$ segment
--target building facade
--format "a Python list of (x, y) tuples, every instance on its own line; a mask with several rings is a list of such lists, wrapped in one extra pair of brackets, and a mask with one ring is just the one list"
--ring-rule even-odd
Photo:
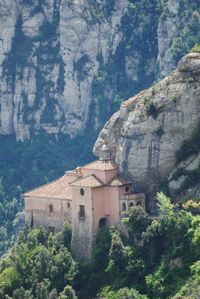
[(24, 194), (25, 208), (25, 214), (26, 224), (31, 227), (41, 225), (52, 231), (57, 231), (61, 229), (64, 222), (69, 221), (72, 226), (72, 251), (77, 258), (82, 259), (90, 258), (96, 234), (99, 228), (103, 226), (112, 226), (120, 223), (122, 218), (127, 216), (129, 208), (135, 205), (141, 205), (145, 210), (145, 195), (142, 193), (138, 194), (134, 192), (132, 183), (120, 178), (118, 174), (118, 168), (110, 158), (107, 146), (103, 145), (100, 159), (84, 166), (78, 167), (72, 171), (67, 171), (64, 176), (50, 183), (35, 189)]

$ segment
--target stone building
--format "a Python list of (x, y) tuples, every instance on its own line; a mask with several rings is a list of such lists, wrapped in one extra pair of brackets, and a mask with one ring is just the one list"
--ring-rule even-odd
[(35, 189), (24, 194), (26, 225), (33, 226), (41, 225), (46, 227), (51, 231), (56, 231), (61, 229), (64, 222), (69, 221), (72, 226), (72, 251), (77, 258), (83, 259), (91, 257), (92, 248), (98, 228), (105, 225), (109, 226), (120, 223), (121, 219), (126, 216), (130, 207), (136, 205), (141, 205), (145, 208), (145, 195), (134, 193), (132, 183), (119, 177), (118, 172), (118, 168), (110, 158), (109, 152), (107, 146), (103, 145), (101, 151), (99, 160), (67, 172), (60, 178), (50, 183)]

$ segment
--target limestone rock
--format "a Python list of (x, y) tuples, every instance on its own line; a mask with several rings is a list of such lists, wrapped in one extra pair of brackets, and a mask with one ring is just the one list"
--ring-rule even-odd
[(82, 1), (55, 0), (49, 1), (36, 1), (32, 3), (21, 0), (19, 1), (0, 1), (0, 22), (2, 29), (0, 39), (0, 113), (0, 134), (10, 134), (15, 133), (18, 140), (24, 140), (31, 137), (30, 132), (35, 132), (42, 129), (49, 134), (62, 132), (73, 136), (84, 129), (89, 117), (89, 109), (92, 99), (92, 85), (99, 66), (98, 53), (102, 54), (103, 63), (107, 63), (110, 56), (114, 54), (122, 38), (122, 33), (119, 29), (121, 24), (121, 20), (127, 9), (128, 1), (115, 1), (113, 10), (107, 18), (93, 21), (94, 17), (91, 12), (93, 8), (89, 3)]
[(97, 155), (103, 142), (107, 143), (114, 158), (119, 167), (121, 173), (133, 181), (137, 191), (154, 192), (160, 183), (166, 180), (176, 163), (176, 153), (182, 144), (184, 140), (189, 139), (198, 128), (200, 108), (200, 78), (198, 74), (198, 68), (200, 61), (200, 53), (186, 55), (181, 61), (177, 69), (167, 77), (153, 86), (121, 104), (120, 111), (114, 114), (102, 130), (98, 138), (94, 147), (94, 153)]
[(173, 56), (171, 49), (172, 41), (176, 38), (178, 30), (177, 29), (179, 25), (180, 22), (178, 14), (179, 4), (180, 6), (179, 1), (175, 1), (171, 0), (166, 2), (166, 6), (162, 13), (160, 18), (159, 20), (157, 32), (158, 40), (158, 47), (159, 51), (158, 53), (157, 64), (159, 64), (159, 75), (162, 77), (166, 76), (175, 66)]
[(41, 13), (37, 13), (39, 14), (36, 14), (32, 17), (28, 19), (24, 22), (22, 26), (22, 31), (23, 29), (24, 34), (31, 38), (33, 38), (39, 35), (40, 34), (39, 30), (44, 21), (44, 15)]
[[(66, 99), (63, 102), (63, 107), (66, 117), (65, 127), (63, 130), (73, 135), (75, 130), (81, 130), (85, 125), (88, 118), (89, 108), (91, 101), (91, 93), (92, 83), (99, 66), (99, 62), (96, 58), (99, 52), (101, 52), (104, 64), (108, 62), (109, 55), (114, 54), (122, 38), (122, 35), (118, 29), (120, 25), (122, 16), (124, 15), (128, 1), (116, 1), (115, 5), (115, 9), (109, 20), (101, 24), (95, 23), (90, 25), (91, 19), (87, 20), (84, 11), (87, 7), (85, 3), (78, 1), (69, 6), (68, 1), (62, 1), (62, 4), (60, 10), (60, 34), (61, 54), (64, 65), (64, 83), (65, 81), (63, 96)], [(82, 75), (80, 80), (80, 67), (82, 70)]]
[[(189, 6), (183, 20), (180, 14), (180, 6), (181, 0), (175, 1), (171, 0), (162, 2), (160, 9), (157, 2), (151, 4), (151, 9), (146, 8), (145, 4), (138, 1), (135, 6), (131, 6), (129, 0), (104, 0), (100, 1), (60, 0), (0, 0), (0, 133), (8, 135), (15, 133), (17, 140), (24, 140), (43, 131), (48, 134), (62, 133), (74, 136), (85, 130), (88, 124), (92, 124), (96, 130), (100, 128), (104, 122), (114, 109), (116, 97), (124, 97), (144, 88), (155, 80), (156, 76), (161, 77), (169, 73), (176, 65), (178, 60), (174, 55), (174, 46), (186, 31), (183, 23), (189, 24), (192, 20), (194, 24), (198, 14), (194, 3), (184, 4)], [(179, 50), (186, 51), (186, 47), (179, 40)], [(182, 73), (187, 67), (187, 61), (182, 66)], [(139, 12), (140, 18), (136, 18)]]
[(190, 179), (191, 174), (195, 171), (198, 171), (198, 169), (200, 165), (200, 153), (197, 155), (193, 155), (189, 156), (186, 160), (181, 162), (173, 168), (168, 178), (169, 185), (169, 189), (171, 196), (176, 197), (180, 197), (185, 198), (185, 196), (188, 196), (188, 198), (193, 197), (198, 197), (200, 194), (198, 187), (199, 184), (194, 184), (194, 187), (188, 188), (184, 188), (184, 185), (187, 180)]

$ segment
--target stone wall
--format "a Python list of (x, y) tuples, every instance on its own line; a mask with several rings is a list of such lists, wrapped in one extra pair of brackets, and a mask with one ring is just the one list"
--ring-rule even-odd
[[(71, 245), (73, 254), (79, 259), (86, 259), (91, 257), (92, 250), (93, 244), (93, 214), (92, 197), (91, 188), (84, 188), (84, 195), (80, 194), (80, 187), (72, 187), (72, 198), (74, 199), (73, 203), (72, 230), (72, 243)], [(80, 205), (83, 205), (85, 208), (85, 216), (81, 218), (80, 211)]]
[[(38, 226), (40, 225), (51, 229), (59, 230), (63, 227), (62, 226), (66, 221), (71, 222), (72, 216), (72, 205), (70, 200), (53, 199), (30, 197), (26, 197), (24, 198), (25, 202), (25, 223), (29, 226)], [(70, 203), (70, 207), (68, 206)]]

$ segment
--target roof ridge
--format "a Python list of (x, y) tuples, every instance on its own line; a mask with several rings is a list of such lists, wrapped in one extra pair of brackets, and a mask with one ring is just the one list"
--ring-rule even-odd
[(87, 174), (89, 175), (82, 176), (77, 178), (69, 183), (69, 185), (75, 182), (77, 182), (81, 180), (90, 176), (92, 176), (92, 174)]
[(86, 178), (90, 177), (94, 177), (99, 183), (104, 184), (95, 174), (90, 174), (86, 175), (76, 179), (77, 180), (74, 180), (68, 184), (70, 185), (76, 182), (78, 182)]
[(132, 182), (127, 180), (120, 176), (120, 174), (117, 174), (112, 178), (111, 179), (107, 184), (108, 185), (110, 185), (115, 179), (119, 179), (117, 180), (121, 181), (122, 185), (127, 185), (128, 183), (128, 185), (132, 184)]
[(93, 175), (101, 184), (105, 185), (103, 181), (100, 179), (94, 174)]
[(115, 176), (111, 178), (109, 182), (106, 184), (109, 184), (115, 179), (120, 176), (117, 174)]

